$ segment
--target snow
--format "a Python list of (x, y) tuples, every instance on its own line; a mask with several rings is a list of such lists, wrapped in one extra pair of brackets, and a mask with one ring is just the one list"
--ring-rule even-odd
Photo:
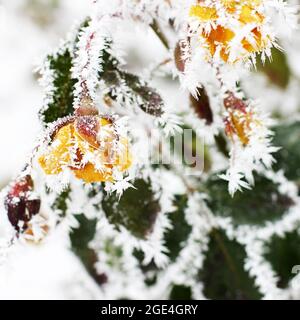
[[(82, 20), (86, 15), (89, 9), (88, 1), (82, 0), (77, 1), (67, 0), (60, 1), (62, 6), (55, 11), (54, 20), (50, 25), (43, 27), (36, 24), (24, 9), (27, 0), (5, 0), (0, 2), (0, 68), (1, 72), (0, 81), (0, 172), (0, 187), (2, 187), (21, 170), (36, 142), (36, 137), (40, 130), (40, 125), (37, 114), (42, 104), (43, 93), (33, 72), (38, 62), (48, 51), (57, 46), (60, 38), (64, 37), (75, 20)], [(67, 298), (84, 299), (97, 294), (96, 288), (78, 261), (67, 248), (67, 244), (63, 245), (62, 239), (57, 234), (43, 246), (25, 245), (15, 249), (16, 255), (9, 250), (9, 262), (2, 265), (0, 261), (0, 299), (63, 299)], [(91, 288), (82, 288), (82, 282), (90, 284)], [(72, 285), (74, 278), (78, 282)], [(3, 217), (0, 218), (3, 224)]]

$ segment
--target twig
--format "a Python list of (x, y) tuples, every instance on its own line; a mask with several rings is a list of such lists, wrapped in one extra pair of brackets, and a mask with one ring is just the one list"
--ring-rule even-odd
[(167, 50), (171, 49), (170, 48), (167, 38), (163, 32), (162, 31), (156, 19), (155, 21), (155, 18), (150, 26), (151, 28), (160, 40)]

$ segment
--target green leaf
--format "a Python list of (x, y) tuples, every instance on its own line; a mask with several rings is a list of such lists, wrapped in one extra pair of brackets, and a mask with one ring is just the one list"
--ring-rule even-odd
[(73, 113), (73, 101), (74, 97), (73, 92), (77, 80), (72, 79), (72, 75), (71, 71), (72, 65), (72, 57), (70, 52), (68, 48), (66, 48), (61, 52), (60, 52), (55, 55), (48, 55), (47, 59), (48, 59), (50, 65), (50, 69), (53, 73), (54, 77), (53, 85), (54, 89), (49, 104), (40, 111), (40, 116), (42, 120), (46, 125)]
[(259, 225), (276, 220), (282, 217), (290, 207), (295, 203), (286, 195), (279, 193), (278, 189), (278, 185), (266, 178), (255, 174), (255, 186), (250, 190), (246, 190), (236, 193), (232, 198), (228, 192), (228, 185), (226, 181), (220, 179), (218, 175), (214, 175), (209, 178), (205, 185), (205, 190), (209, 196), (207, 203), (214, 214), (226, 217), (231, 217), (236, 225), (244, 224)]
[(234, 240), (229, 240), (223, 231), (219, 230), (213, 230), (210, 236), (210, 240), (208, 245), (208, 249), (204, 263), (203, 268), (199, 273), (199, 280), (204, 283), (204, 295), (209, 299), (236, 300), (260, 299), (261, 295), (255, 286), (254, 280), (244, 269), (244, 265), (246, 257), (246, 253), (244, 247)]
[[(187, 196), (183, 195), (179, 195), (175, 197), (174, 206), (177, 206), (177, 210), (168, 214), (170, 220), (173, 228), (169, 229), (165, 232), (164, 240), (168, 251), (168, 255), (171, 261), (174, 262), (184, 245), (191, 231), (191, 226), (189, 226), (185, 219), (185, 215), (184, 211), (187, 205)], [(155, 264), (153, 260), (147, 265), (143, 265), (144, 253), (140, 250), (135, 250), (134, 255), (137, 259), (139, 263), (140, 268), (146, 276), (146, 283), (148, 286), (155, 285), (159, 271), (162, 271)]]
[(106, 282), (107, 278), (105, 274), (98, 274), (95, 268), (95, 264), (97, 261), (97, 256), (94, 250), (89, 248), (89, 244), (93, 239), (95, 235), (96, 229), (97, 220), (95, 219), (90, 220), (86, 218), (83, 214), (75, 216), (79, 223), (79, 228), (72, 230), (70, 234), (71, 246), (73, 251), (78, 257), (81, 261), (88, 272), (96, 282), (100, 285)]
[(48, 124), (66, 116), (73, 114), (73, 108), (74, 92), (75, 86), (78, 80), (73, 78), (72, 79), (73, 56), (76, 46), (79, 40), (79, 35), (84, 28), (88, 26), (90, 20), (88, 17), (80, 26), (74, 41), (74, 43), (66, 43), (62, 49), (55, 53), (47, 56), (46, 59), (48, 61), (50, 70), (53, 74), (53, 91), (49, 97), (49, 103), (40, 110), (39, 115), (44, 124)]
[(173, 300), (191, 300), (192, 298), (192, 293), (191, 288), (186, 286), (180, 285), (174, 285), (170, 293), (170, 299)]
[(134, 184), (134, 188), (130, 188), (125, 191), (120, 200), (116, 194), (106, 195), (102, 202), (102, 207), (110, 223), (114, 224), (117, 228), (123, 226), (135, 236), (139, 238), (145, 238), (152, 230), (158, 214), (160, 210), (160, 205), (152, 189), (150, 182), (139, 179)]
[(278, 287), (282, 288), (286, 288), (288, 286), (289, 282), (296, 274), (292, 273), (292, 270), (295, 266), (300, 265), (300, 236), (298, 232), (294, 231), (283, 236), (285, 237), (273, 236), (266, 246), (266, 251), (265, 258), (269, 261), (279, 277)]
[(272, 60), (267, 60), (265, 64), (263, 65), (261, 61), (261, 59), (257, 59), (257, 68), (259, 71), (264, 73), (273, 84), (281, 88), (285, 89), (288, 85), (290, 81), (291, 76), (291, 72), (287, 59), (286, 54), (282, 51), (278, 50), (280, 49), (273, 48), (272, 51)]
[(89, 242), (93, 239), (96, 231), (96, 226), (97, 220), (95, 219), (90, 220), (85, 217), (86, 216), (82, 214), (80, 215), (76, 215), (76, 219), (77, 219), (80, 225), (79, 228), (73, 229), (72, 234), (71, 232), (70, 237), (73, 249), (78, 251), (83, 250), (88, 247)]
[(300, 159), (300, 122), (298, 121), (291, 124), (287, 124), (278, 126), (272, 129), (275, 133), (273, 145), (278, 146), (282, 149), (275, 153), (274, 155), (276, 162), (273, 166), (274, 169), (277, 170), (283, 169), (286, 177), (290, 180), (295, 181), (300, 187), (300, 165), (299, 167)]
[[(107, 39), (107, 46), (101, 54), (103, 63), (101, 72), (99, 72), (99, 79), (104, 80), (109, 90), (109, 96), (112, 100), (122, 99), (124, 103), (129, 100), (133, 104), (138, 104), (139, 108), (150, 115), (158, 117), (163, 114), (163, 101), (160, 95), (144, 81), (141, 80), (138, 76), (125, 71), (121, 69), (120, 62), (116, 58), (112, 56), (110, 52), (111, 40)], [(122, 86), (122, 90), (118, 90), (121, 88)], [(118, 92), (118, 95), (115, 93)]]
[(168, 230), (165, 235), (165, 239), (166, 245), (169, 251), (168, 256), (170, 257), (171, 261), (175, 261), (182, 248), (184, 247), (184, 244), (188, 237), (192, 229), (190, 225), (186, 222), (185, 217), (185, 210), (187, 206), (187, 196), (176, 196), (174, 205), (177, 205), (177, 210), (173, 212), (168, 215), (172, 225), (172, 229)]

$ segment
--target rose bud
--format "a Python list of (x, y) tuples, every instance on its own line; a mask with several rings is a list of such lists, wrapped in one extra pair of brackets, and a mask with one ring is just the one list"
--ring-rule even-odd
[(32, 178), (28, 175), (20, 178), (13, 183), (5, 199), (5, 207), (7, 211), (9, 221), (15, 228), (18, 232), (26, 230), (27, 224), (31, 219), (35, 215), (39, 213), (40, 209), (40, 199), (34, 194), (33, 189), (33, 183)]

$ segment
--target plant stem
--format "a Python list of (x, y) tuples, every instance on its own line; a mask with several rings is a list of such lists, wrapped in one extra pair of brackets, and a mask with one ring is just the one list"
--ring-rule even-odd
[(163, 32), (162, 31), (156, 19), (155, 21), (155, 18), (150, 26), (151, 28), (160, 40), (167, 50), (171, 49), (170, 48), (167, 38)]

